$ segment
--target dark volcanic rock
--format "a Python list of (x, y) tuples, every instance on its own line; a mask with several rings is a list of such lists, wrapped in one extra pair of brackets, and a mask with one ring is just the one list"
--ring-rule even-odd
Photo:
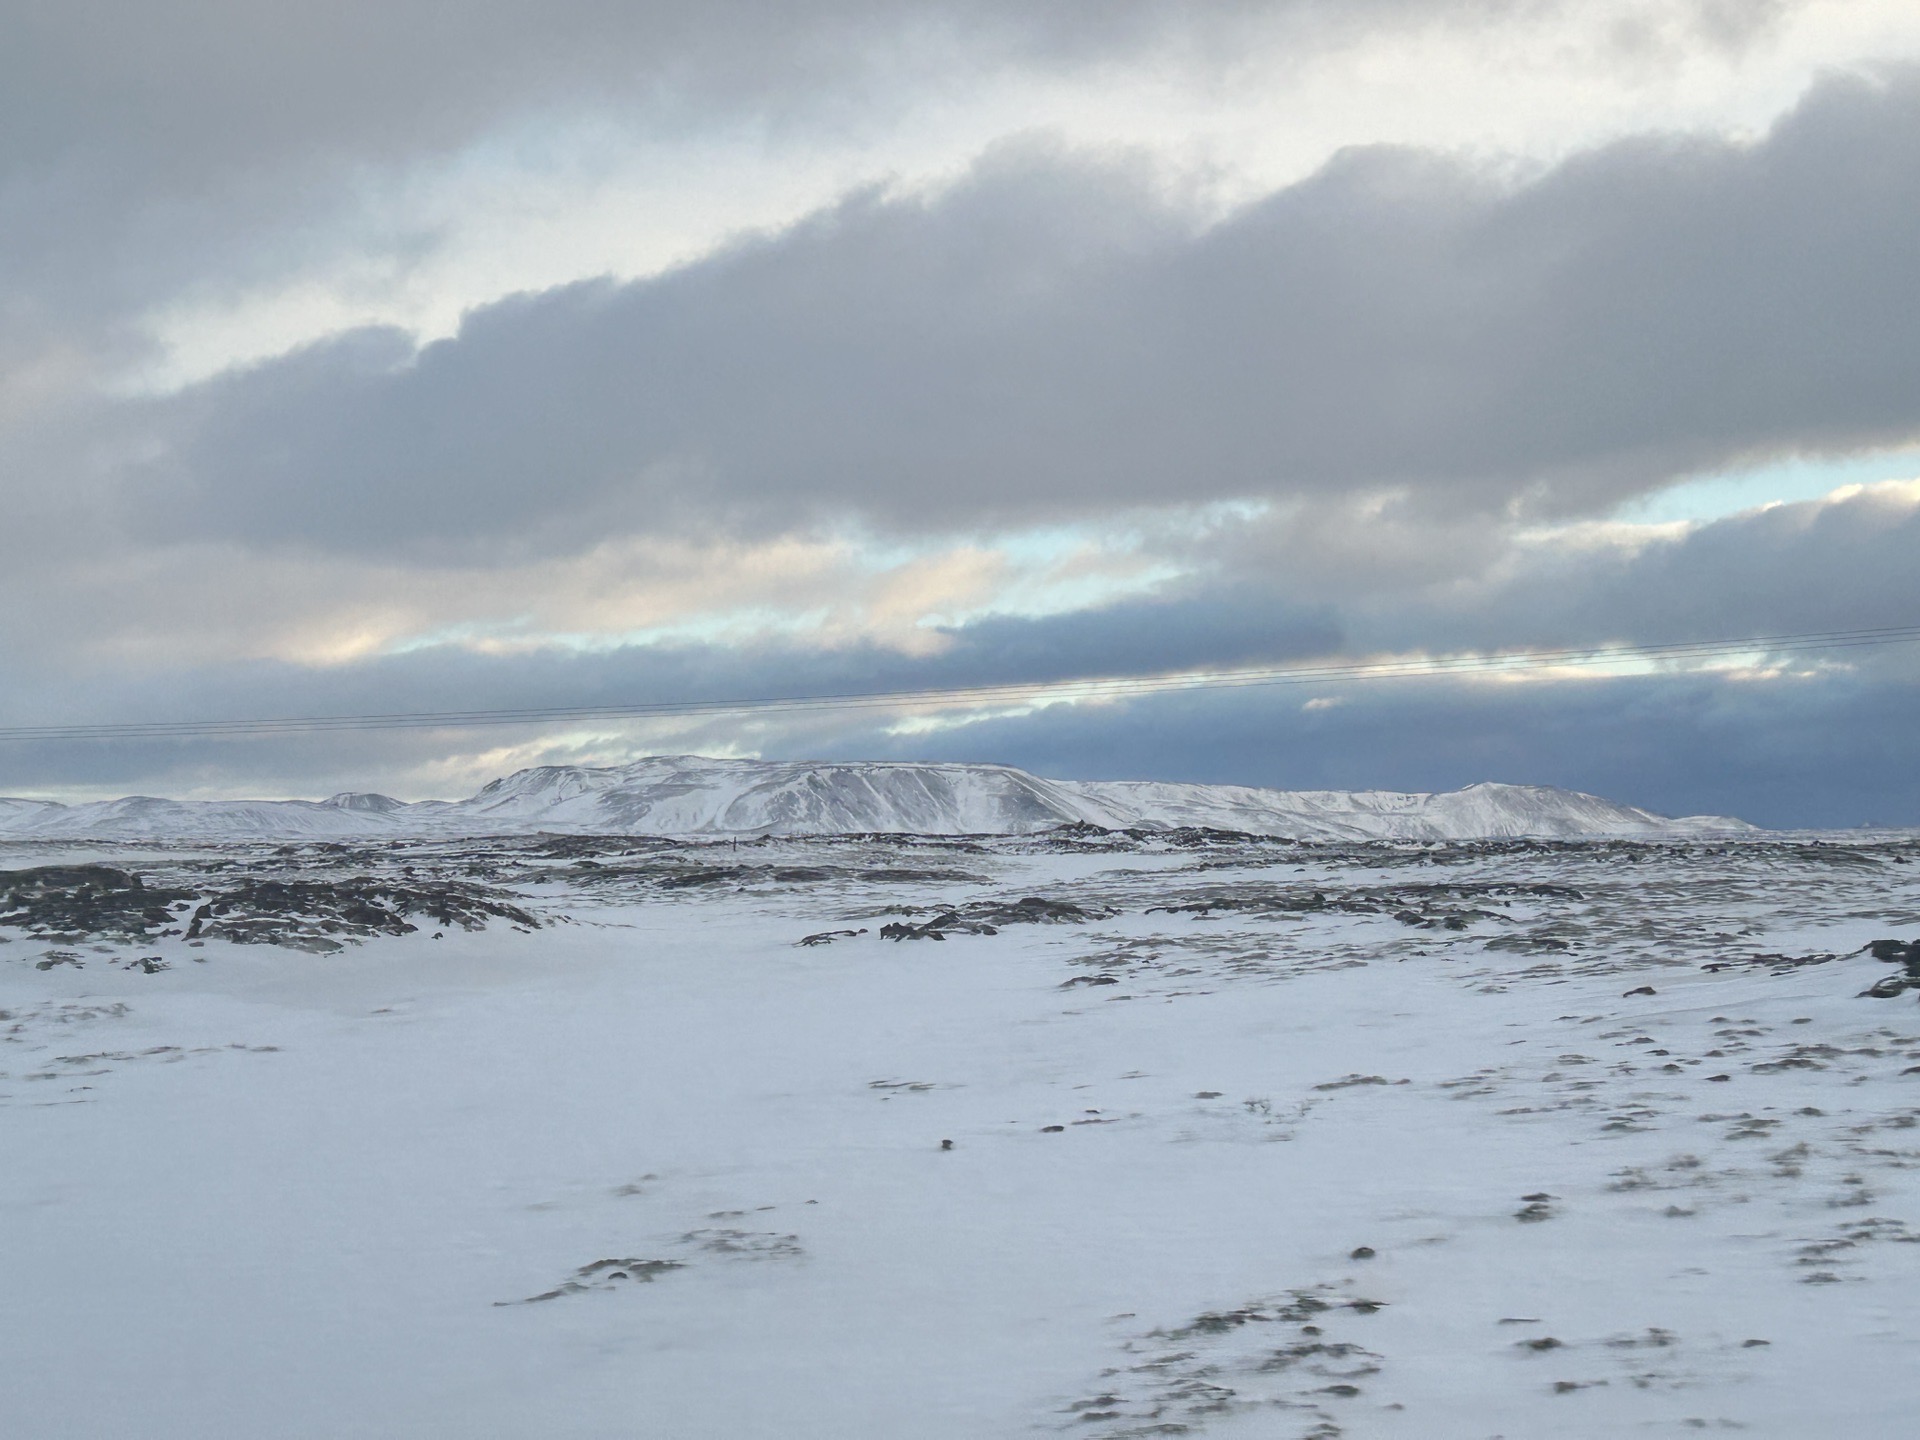
[(1499, 904), (1516, 899), (1578, 902), (1586, 898), (1584, 891), (1561, 884), (1517, 882), (1432, 882), (1391, 885), (1324, 888), (1305, 885), (1256, 890), (1238, 887), (1152, 907), (1148, 913), (1182, 913), (1205, 917), (1218, 913), (1292, 916), (1310, 914), (1391, 915), (1401, 923), (1420, 928), (1462, 930), (1480, 920), (1508, 921), (1513, 917), (1471, 902), (1484, 901)]
[(1037, 897), (1026, 897), (1014, 902), (982, 901), (942, 911), (922, 923), (893, 922), (881, 927), (881, 937), (892, 940), (915, 939), (943, 940), (948, 933), (993, 935), (1004, 925), (1046, 923), (1084, 923), (1091, 920), (1111, 918), (1114, 911)]
[(1882, 962), (1902, 964), (1909, 979), (1920, 981), (1920, 939), (1904, 943), (1896, 939), (1882, 939), (1871, 942), (1866, 948), (1873, 958)]
[(275, 944), (323, 952), (337, 951), (349, 940), (413, 933), (417, 928), (408, 917), (423, 916), (441, 928), (483, 929), (491, 918), (532, 929), (540, 923), (525, 910), (494, 893), (463, 882), (398, 882), (361, 876), (338, 880), (291, 881), (247, 878), (203, 903), (193, 913), (186, 938), (216, 937), (243, 944)]
[(173, 925), (175, 917), (169, 907), (193, 897), (186, 891), (147, 887), (139, 876), (108, 865), (88, 864), (0, 872), (0, 925), (17, 927), (37, 936), (69, 942), (91, 937), (135, 941), (149, 938)]
[(933, 881), (943, 883), (984, 883), (982, 876), (955, 870), (883, 866), (860, 868), (815, 864), (691, 864), (674, 857), (661, 857), (630, 864), (607, 864), (585, 859), (551, 877), (600, 888), (627, 885), (670, 891), (706, 889), (729, 890), (768, 885), (811, 885), (857, 881), (885, 884)]
[(1743, 966), (1764, 968), (1776, 974), (1785, 974), (1800, 968), (1829, 964), (1844, 957), (1831, 953), (1819, 953), (1797, 956), (1773, 953), (1753, 955), (1743, 960), (1728, 960), (1706, 963), (1702, 968), (1711, 974)]

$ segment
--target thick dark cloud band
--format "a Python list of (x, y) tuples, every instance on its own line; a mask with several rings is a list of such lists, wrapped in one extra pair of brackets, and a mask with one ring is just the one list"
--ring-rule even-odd
[(164, 457), (137, 477), (150, 525), (343, 551), (582, 546), (602, 534), (803, 524), (853, 514), (893, 527), (950, 528), (1190, 500), (1311, 495), (1403, 486), (1418, 504), (1493, 513), (1520, 502), (1543, 514), (1592, 513), (1693, 470), (1748, 457), (1875, 447), (1920, 435), (1920, 361), (1901, 298), (1920, 289), (1920, 75), (1826, 83), (1759, 143), (1665, 137), (1614, 144), (1511, 187), (1429, 154), (1366, 150), (1198, 235), (1155, 198), (1148, 176), (1055, 154), (1003, 153), (936, 200), (863, 196), (796, 228), (653, 281), (575, 285), (477, 311), (458, 335), (412, 356), (396, 337), (358, 333), (198, 389), (149, 415)]

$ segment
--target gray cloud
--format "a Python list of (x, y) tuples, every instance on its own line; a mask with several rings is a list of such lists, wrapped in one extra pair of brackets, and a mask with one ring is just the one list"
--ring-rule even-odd
[[(522, 124), (607, 116), (660, 140), (743, 126), (802, 133), (859, 132), (1008, 71), (1058, 74), (1115, 62), (1217, 70), (1264, 36), (1304, 55), (1339, 45), (1383, 21), (1477, 25), (1556, 11), (1563, 0), (1268, 0), (1108, 0), (1098, 5), (1033, 5), (1007, 0), (469, 0), (455, 9), (425, 0), (340, 0), (321, 8), (262, 5), (241, 0), (69, 0), (13, 8), (0, 61), (0, 293), (16, 331), (27, 317), (69, 337), (81, 317), (102, 328), (94, 343), (136, 343), (115, 324), (184, 287), (242, 288), (323, 252), (328, 230), (350, 221), (365, 191)], [(1714, 0), (1696, 0), (1679, 22), (1654, 27), (1696, 45), (1721, 43)], [(433, 236), (359, 235), (387, 251), (432, 244)], [(1627, 0), (1623, 15), (1659, 15), (1647, 0)]]
[(1830, 631), (1920, 624), (1920, 595), (1907, 579), (1920, 546), (1920, 507), (1870, 492), (1845, 502), (1786, 505), (1733, 516), (1676, 538), (1653, 542), (1626, 560), (1604, 553), (1543, 553), (1522, 564), (1507, 582), (1488, 586), (1459, 608), (1437, 607), (1455, 637), (1493, 644), (1544, 644), (1612, 637), (1644, 642)]
[[(1744, 515), (1635, 552), (1528, 548), (1515, 517), (1593, 514), (1688, 470), (1766, 455), (1865, 449), (1920, 435), (1920, 355), (1902, 329), (1920, 207), (1920, 72), (1828, 80), (1757, 142), (1643, 136), (1517, 179), (1413, 149), (1348, 151), (1311, 178), (1202, 230), (1159, 173), (1126, 158), (1007, 146), (942, 195), (866, 191), (801, 224), (644, 283), (587, 282), (490, 306), (422, 353), (397, 331), (353, 332), (163, 400), (81, 399), (157, 300), (277, 278), (337, 250), (431, 249), (434, 236), (356, 235), (355, 198), (529, 119), (601, 114), (661, 139), (744, 122), (801, 136), (877, 125), (995, 74), (1125, 64), (1217, 75), (1252, 43), (1336, 48), (1382, 25), (1492, 26), (1556, 14), (1560, 0), (1277, 0), (1277, 4), (1036, 6), (994, 0), (678, 5), (482, 0), (449, 25), (439, 7), (345, 3), (321, 19), (212, 0), (154, 8), (84, 0), (34, 10), (0, 50), (0, 463), (12, 540), (0, 723), (483, 707), (946, 686), (1301, 659), (1403, 646), (1548, 645), (1747, 634), (1908, 621), (1915, 511), (1883, 499)], [(1431, 788), (1489, 776), (1573, 784), (1670, 809), (1726, 809), (1777, 822), (1920, 818), (1908, 790), (1914, 657), (1886, 650), (1823, 677), (1740, 683), (1699, 676), (1515, 687), (1352, 685), (1338, 708), (1302, 712), (1300, 689), (1147, 698), (897, 737), (844, 713), (689, 724), (661, 743), (795, 755), (916, 754), (1005, 759), (1054, 772)], [(946, 535), (1243, 496), (1280, 501), (1274, 520), (1196, 545), (1158, 534), (1146, 548), (1193, 571), (1147, 598), (1044, 618), (991, 616), (947, 629), (941, 655), (779, 640), (484, 655), (450, 644), (325, 667), (198, 658), (282, 644), (319, 592), (377, 582), (436, 625), (435, 570), (571, 556), (613, 536), (761, 536), (842, 523)], [(0, 786), (323, 790), (364, 782), (413, 790), (518, 730), (156, 745), (0, 747)], [(1608, 8), (1620, 61), (1750, 42), (1782, 5), (1622, 3)], [(170, 624), (214, 639), (142, 658), (138, 645)], [(221, 610), (273, 610), (273, 624), (234, 629)], [(227, 555), (236, 578), (173, 583)], [(259, 566), (292, 560), (285, 585), (258, 586)]]
[(1148, 0), (1084, 7), (1025, 6), (1014, 0), (629, 0), (473, 0), (454, 8), (424, 0), (343, 0), (317, 9), (209, 0), (76, 0), (11, 7), (0, 66), (0, 434), (9, 422), (9, 397), (81, 357), (76, 386), (152, 357), (142, 321), (156, 305), (246, 292), (346, 254), (376, 255), (402, 269), (441, 243), (431, 230), (396, 231), (368, 198), (407, 184), (463, 150), (524, 128), (609, 119), (659, 142), (741, 127), (821, 135), (889, 124), (918, 104), (1010, 68), (1073, 67), (1153, 51), (1244, 24), (1232, 5), (1179, 6)]
[(1600, 6), (1557, 0), (1111, 0), (1095, 5), (1031, 5), (1018, 0), (817, 0), (798, 6), (775, 0), (468, 0), (456, 13), (426, 0), (337, 0), (320, 11), (261, 6), (242, 0), (65, 0), (17, 14), (0, 57), (0, 184), (74, 171), (111, 173), (151, 194), (201, 191), (214, 176), (311, 161), (365, 163), (461, 145), (518, 112), (626, 107), (667, 126), (702, 122), (716, 114), (833, 118), (878, 91), (967, 85), (982, 68), (1017, 65), (1056, 69), (1150, 56), (1160, 65), (1226, 66), (1243, 60), (1251, 43), (1281, 39), (1301, 52), (1336, 47), (1379, 25), (1507, 26), (1573, 12), (1613, 22), (1614, 43), (1624, 51), (1744, 47), (1792, 7), (1784, 0), (1611, 0)]
[(1920, 624), (1920, 596), (1905, 579), (1920, 543), (1920, 502), (1904, 487), (1870, 487), (1842, 499), (1767, 506), (1675, 532), (1632, 527), (1562, 530), (1549, 539), (1472, 517), (1425, 517), (1405, 506), (1365, 516), (1344, 505), (1296, 511), (1211, 536), (1186, 553), (1187, 562), (1219, 584), (1234, 576), (1290, 604), (1311, 596), (1339, 618), (1350, 646), (1362, 650), (1549, 648), (1619, 641), (1644, 644)]
[[(1162, 778), (1299, 788), (1445, 789), (1485, 779), (1563, 785), (1673, 813), (1729, 813), (1774, 826), (1920, 825), (1920, 682), (1867, 675), (1754, 684), (1708, 675), (1570, 680), (1492, 687), (1446, 680), (1374, 681), (1331, 687), (1343, 704), (1306, 711), (1300, 690), (1253, 689), (1165, 694), (1097, 707), (1059, 707), (933, 733), (890, 734), (859, 714), (804, 717), (750, 727), (711, 724), (653, 733), (648, 749), (698, 752), (745, 741), (775, 758), (928, 759), (1007, 763), (1063, 778)], [(9, 754), (4, 769), (6, 790), (80, 784), (166, 794), (210, 782), (224, 790), (315, 794), (361, 786), (416, 792), (434, 765), (526, 738), (513, 732), (459, 736), (400, 732), (299, 737), (266, 743), (67, 745)], [(581, 759), (563, 737), (524, 762)]]
[[(1198, 665), (1261, 665), (1365, 654), (1379, 647), (1549, 646), (1723, 638), (1920, 621), (1905, 578), (1920, 530), (1920, 506), (1871, 491), (1842, 502), (1789, 506), (1732, 517), (1633, 553), (1607, 548), (1506, 565), (1506, 579), (1338, 605), (1305, 602), (1278, 579), (1196, 579), (1147, 597), (1051, 617), (990, 616), (947, 629), (944, 653), (912, 657), (874, 644), (825, 649), (794, 643), (636, 645), (599, 653), (548, 649), (489, 656), (449, 645), (322, 668), (267, 661), (130, 675), (118, 668), (82, 674), (69, 662), (12, 670), (0, 722), (360, 713), (846, 693), (1149, 673)], [(1489, 685), (1442, 679), (1345, 681), (1137, 698), (906, 735), (885, 732), (886, 711), (827, 711), (710, 719), (635, 731), (646, 746), (694, 750), (746, 745), (776, 756), (987, 759), (1079, 777), (1155, 776), (1295, 786), (1442, 788), (1487, 778), (1572, 785), (1668, 810), (1722, 810), (1777, 824), (1920, 823), (1912, 702), (1920, 689), (1920, 646), (1800, 656), (1849, 668), (1764, 680), (1697, 674)], [(448, 762), (537, 737), (538, 728), (436, 732), (367, 732), (235, 742), (6, 745), (0, 752), (0, 789), (84, 784), (169, 791), (204, 783), (314, 793), (371, 784), (417, 793)], [(563, 736), (541, 758), (573, 758)], [(1340, 703), (1307, 711), (1309, 698)]]
[(1755, 145), (1674, 137), (1616, 143), (1510, 187), (1432, 154), (1363, 150), (1197, 236), (1138, 171), (1052, 154), (1005, 151), (935, 200), (863, 195), (790, 231), (653, 281), (580, 284), (495, 305), (406, 364), (379, 335), (351, 336), (204, 386), (146, 416), (168, 443), (163, 462), (136, 480), (155, 517), (260, 543), (403, 550), (500, 542), (567, 548), (591, 535), (708, 523), (793, 525), (853, 512), (893, 526), (944, 528), (1189, 499), (1327, 494), (1406, 486), (1416, 507), (1496, 512), (1518, 501), (1547, 514), (1589, 513), (1700, 467), (1769, 454), (1866, 448), (1920, 436), (1920, 364), (1898, 298), (1920, 285), (1920, 73), (1828, 81)]
[(1157, 778), (1304, 788), (1443, 790), (1484, 780), (1562, 785), (1670, 813), (1729, 813), (1772, 827), (1920, 826), (1920, 683), (1864, 679), (1748, 684), (1698, 675), (1671, 679), (1597, 679), (1506, 688), (1427, 680), (1356, 685), (1338, 708), (1306, 711), (1263, 690), (1161, 696), (1101, 711), (1055, 709), (931, 737), (843, 732), (823, 758), (932, 758), (1010, 763), (1061, 778)]

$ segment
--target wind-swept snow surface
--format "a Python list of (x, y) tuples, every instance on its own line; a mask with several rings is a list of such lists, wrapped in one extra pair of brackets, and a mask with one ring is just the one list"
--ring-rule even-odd
[(1920, 854), (1915, 839), (1316, 844), (1216, 835), (1067, 832), (1021, 840), (788, 839), (717, 845), (589, 836), (180, 848), (9, 844), (0, 862), (0, 1409), (9, 1436), (414, 1440), (962, 1440), (1026, 1436), (1436, 1440), (1735, 1433), (1778, 1440), (1909, 1437), (1920, 1394)]
[(135, 838), (343, 837), (499, 834), (542, 830), (650, 835), (1027, 834), (1068, 823), (1114, 828), (1204, 827), (1297, 838), (1467, 839), (1519, 836), (1661, 836), (1751, 829), (1724, 816), (1674, 819), (1580, 793), (1547, 787), (1482, 784), (1443, 794), (1261, 790), (1246, 787), (1155, 782), (1069, 782), (1044, 780), (1008, 766), (952, 764), (777, 762), (680, 756), (650, 758), (619, 767), (538, 767), (495, 780), (466, 801), (407, 804), (382, 795), (346, 793), (327, 800), (186, 802), (139, 797), (70, 807), (0, 799), (0, 835)]

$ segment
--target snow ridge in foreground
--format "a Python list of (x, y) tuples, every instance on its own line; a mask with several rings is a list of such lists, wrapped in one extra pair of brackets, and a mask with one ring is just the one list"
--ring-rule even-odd
[(1205, 827), (1308, 840), (1455, 840), (1529, 836), (1666, 838), (1754, 830), (1742, 820), (1713, 816), (1673, 818), (1587, 794), (1552, 787), (1482, 783), (1451, 792), (1293, 791), (1155, 781), (1075, 782), (1048, 780), (1005, 765), (881, 762), (786, 762), (671, 755), (614, 767), (542, 766), (498, 778), (464, 801), (402, 802), (383, 795), (348, 792), (323, 801), (187, 801), (138, 796), (66, 807), (53, 802), (0, 798), (0, 838), (89, 837), (172, 839), (369, 838), (552, 831), (690, 836), (853, 834), (1027, 834), (1073, 823), (1119, 828)]

